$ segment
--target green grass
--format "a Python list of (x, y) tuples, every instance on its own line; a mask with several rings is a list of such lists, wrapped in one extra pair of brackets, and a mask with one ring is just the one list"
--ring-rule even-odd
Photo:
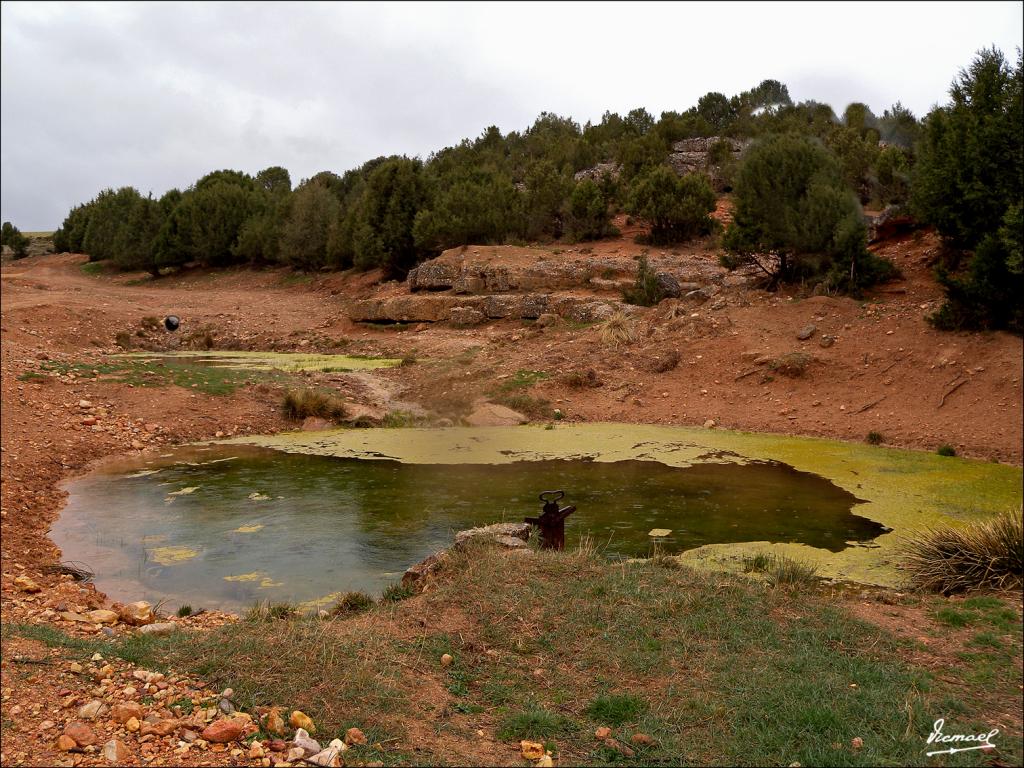
[[(914, 666), (915, 646), (854, 618), (831, 590), (812, 588), (796, 592), (746, 577), (659, 566), (652, 562), (611, 564), (591, 552), (538, 553), (526, 558), (495, 551), (456, 554), (429, 591), (399, 603), (383, 602), (342, 620), (252, 621), (202, 632), (184, 631), (148, 642), (137, 662), (200, 675), (214, 688), (233, 686), (237, 704), (247, 709), (274, 704), (310, 713), (327, 739), (356, 724), (374, 741), (395, 740), (366, 758), (434, 764), (450, 762), (453, 755), (472, 761), (477, 728), (503, 743), (509, 757), (517, 754), (519, 738), (547, 741), (565, 765), (593, 764), (882, 765), (921, 765), (933, 721), (944, 716), (948, 733), (987, 732), (993, 716), (1020, 704), (1020, 621), (1011, 605), (986, 595), (958, 601), (928, 597), (934, 616), (947, 607), (974, 618), (972, 641), (963, 648), (953, 681)], [(631, 759), (593, 739), (598, 725), (608, 725), (623, 745), (640, 731), (656, 741)], [(999, 734), (1000, 761), (1021, 763), (1020, 733)], [(942, 765), (984, 765), (989, 757), (963, 752)], [(427, 727), (443, 738), (425, 744), (411, 735)], [(772, 559), (754, 559), (758, 570), (772, 567)], [(111, 643), (74, 640), (88, 645), (79, 652)], [(861, 750), (849, 747), (854, 736), (865, 740)], [(439, 664), (443, 653), (454, 656), (450, 667)]]
[(500, 723), (496, 735), (502, 740), (542, 739), (560, 736), (571, 732), (575, 725), (572, 721), (562, 715), (550, 711), (541, 707), (531, 706), (523, 710), (505, 716)]
[(601, 725), (612, 726), (620, 726), (626, 723), (634, 721), (649, 708), (647, 702), (637, 696), (629, 695), (603, 695), (595, 698), (588, 706), (586, 712), (590, 719)]
[(40, 370), (65, 375), (72, 372), (81, 378), (98, 378), (132, 385), (136, 387), (163, 387), (173, 385), (212, 395), (229, 395), (241, 387), (261, 381), (278, 381), (283, 379), (283, 375), (275, 371), (255, 371), (209, 366), (193, 363), (185, 359), (160, 361), (144, 358), (124, 358), (106, 362), (67, 362), (45, 361), (40, 364)]
[(544, 419), (553, 418), (553, 411), (549, 400), (529, 395), (525, 393), (512, 391), (514, 392), (502, 392), (491, 397), (491, 401), (505, 406), (534, 419)]
[(529, 388), (533, 386), (539, 382), (549, 378), (549, 374), (544, 371), (538, 371), (521, 369), (516, 371), (514, 375), (503, 381), (499, 387), (499, 391), (508, 392)]
[(106, 271), (104, 262), (96, 261), (98, 262), (88, 262), (81, 264), (79, 268), (82, 273), (91, 276), (97, 276), (102, 274)]

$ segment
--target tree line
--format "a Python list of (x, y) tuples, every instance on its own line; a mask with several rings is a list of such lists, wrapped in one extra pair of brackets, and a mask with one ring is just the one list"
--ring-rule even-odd
[[(939, 273), (950, 299), (935, 321), (944, 327), (1021, 327), (1020, 311), (1008, 294), (1021, 288), (1021, 62), (1012, 67), (997, 49), (982, 50), (951, 86), (951, 103), (935, 108), (921, 121), (898, 102), (878, 117), (863, 103), (850, 104), (839, 117), (828, 105), (813, 101), (793, 102), (785, 85), (772, 79), (733, 97), (709, 92), (686, 112), (664, 111), (657, 120), (642, 107), (623, 116), (606, 111), (600, 122), (581, 126), (570, 118), (543, 112), (528, 129), (504, 134), (496, 127), (421, 159), (401, 156), (379, 157), (340, 175), (324, 170), (294, 187), (287, 169), (274, 166), (252, 175), (230, 169), (211, 172), (183, 191), (174, 188), (157, 199), (130, 187), (103, 190), (93, 200), (73, 208), (54, 237), (57, 250), (83, 252), (124, 269), (153, 272), (194, 262), (207, 266), (283, 264), (302, 269), (381, 269), (398, 277), (422, 260), (457, 245), (592, 240), (612, 234), (612, 215), (621, 210), (650, 225), (649, 241), (660, 245), (714, 232), (715, 193), (703, 173), (679, 177), (666, 165), (675, 141), (716, 136), (754, 141), (737, 164), (722, 141), (710, 151), (734, 192), (735, 216), (722, 240), (729, 264), (772, 262), (771, 281), (824, 281), (830, 289), (854, 292), (893, 273), (891, 267), (868, 253), (861, 205), (899, 205), (939, 231), (950, 246)], [(576, 175), (601, 164), (614, 171)]]

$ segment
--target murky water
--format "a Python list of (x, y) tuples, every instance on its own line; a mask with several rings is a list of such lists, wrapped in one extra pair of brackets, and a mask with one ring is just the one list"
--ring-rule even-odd
[(425, 464), (293, 454), (238, 444), (180, 448), (159, 459), (112, 466), (68, 484), (69, 504), (51, 534), (67, 559), (86, 563), (96, 572), (98, 586), (110, 596), (239, 610), (258, 600), (309, 601), (349, 589), (376, 593), (399, 578), (406, 567), (450, 543), (454, 531), (497, 521), (517, 521), (540, 512), (539, 491), (561, 488), (578, 511), (567, 520), (567, 547), (586, 535), (611, 556), (647, 555), (652, 548), (651, 529), (668, 529), (672, 533), (657, 540), (664, 551), (677, 552), (712, 543), (757, 541), (801, 543), (833, 552), (878, 536), (886, 527), (851, 512), (860, 499), (826, 479), (776, 462), (704, 463), (678, 468), (655, 461), (540, 460), (497, 464)]

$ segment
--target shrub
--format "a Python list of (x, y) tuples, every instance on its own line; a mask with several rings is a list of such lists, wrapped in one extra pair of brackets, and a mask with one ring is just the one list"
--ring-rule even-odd
[(609, 202), (598, 184), (590, 179), (584, 179), (574, 187), (569, 198), (566, 226), (566, 235), (574, 241), (596, 240), (614, 234), (615, 229), (611, 224), (611, 217), (609, 213)]
[(876, 431), (870, 431), (867, 435), (866, 440), (869, 444), (874, 445), (879, 445), (884, 442), (884, 438), (882, 434)]
[(282, 404), (282, 412), (285, 417), (292, 420), (302, 420), (311, 416), (337, 421), (343, 419), (347, 413), (344, 401), (334, 395), (311, 389), (290, 390), (285, 394)]
[(975, 522), (962, 526), (946, 526), (920, 532), (904, 541), (901, 548), (911, 584), (918, 589), (946, 594), (978, 589), (1019, 589), (1024, 571), (1024, 525), (1020, 507), (982, 522)]
[(673, 170), (665, 166), (658, 166), (639, 176), (632, 185), (627, 207), (628, 212), (647, 221), (650, 226), (649, 242), (653, 244), (666, 244), (688, 240), (694, 236), (711, 233), (715, 223), (708, 214), (715, 210), (716, 200), (714, 192), (707, 177), (702, 174), (689, 174), (680, 178)]
[(855, 293), (862, 287), (890, 277), (895, 270), (890, 263), (871, 254), (866, 248), (866, 229), (857, 199), (846, 186), (838, 163), (828, 150), (812, 139), (795, 135), (766, 137), (747, 151), (738, 171), (734, 187), (734, 221), (726, 231), (723, 245), (742, 263), (753, 263), (766, 273), (773, 288), (777, 283), (804, 280), (824, 281), (829, 288)]
[(1024, 289), (1024, 274), (1020, 259), (1021, 206), (1024, 201), (1024, 148), (1020, 139), (1024, 126), (1024, 71), (1019, 53), (1015, 68), (995, 48), (980, 51), (968, 69), (961, 72), (950, 88), (951, 104), (934, 109), (925, 119), (912, 178), (911, 208), (922, 221), (934, 225), (958, 255), (940, 267), (939, 278), (946, 290), (947, 302), (932, 319), (939, 328), (1007, 328), (1019, 332), (1024, 330), (1019, 298)]
[(340, 205), (335, 195), (322, 183), (308, 182), (299, 187), (291, 196), (288, 214), (281, 227), (279, 245), (280, 258), (293, 266), (305, 269), (319, 269), (328, 263), (327, 247), (329, 226), (338, 216)]
[(637, 266), (637, 276), (633, 287), (623, 291), (623, 300), (628, 303), (639, 306), (653, 306), (659, 303), (666, 297), (666, 293), (659, 282), (655, 271), (650, 268), (646, 254), (640, 256)]
[(177, 612), (177, 616), (181, 618), (187, 617), (193, 614), (193, 610), (190, 604), (184, 604), (180, 606)]
[(420, 161), (403, 158), (390, 158), (381, 163), (369, 174), (362, 194), (352, 213), (352, 242), (354, 265), (361, 269), (382, 268), (388, 275), (403, 276), (418, 261), (423, 252), (417, 247), (413, 233), (415, 217), (426, 201), (426, 188), (422, 177)]
[(747, 556), (743, 558), (744, 571), (762, 573), (766, 575), (770, 584), (774, 586), (812, 586), (818, 582), (817, 568), (813, 565), (797, 561), (789, 557), (766, 553), (759, 553), (752, 556)]
[(954, 447), (948, 444), (943, 444), (937, 449), (936, 453), (941, 456), (948, 457), (955, 457), (957, 453)]
[(11, 248), (15, 259), (23, 258), (28, 255), (27, 248), (30, 241), (28, 237), (22, 234), (20, 230), (9, 221), (3, 223), (0, 229), (0, 246), (7, 246)]

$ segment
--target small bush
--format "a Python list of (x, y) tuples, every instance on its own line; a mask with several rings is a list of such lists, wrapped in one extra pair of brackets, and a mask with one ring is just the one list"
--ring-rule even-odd
[(341, 596), (330, 610), (331, 614), (337, 616), (349, 615), (361, 612), (370, 608), (375, 604), (373, 598), (362, 592), (354, 591), (350, 591)]
[(867, 442), (872, 445), (879, 445), (884, 442), (884, 438), (882, 434), (876, 431), (870, 431), (867, 436), (866, 439)]
[(602, 343), (614, 346), (635, 341), (637, 337), (636, 323), (626, 314), (620, 311), (613, 315), (600, 327), (599, 336)]
[(641, 255), (638, 261), (637, 270), (637, 276), (633, 287), (623, 291), (623, 300), (628, 303), (639, 306), (653, 306), (658, 304), (666, 297), (666, 293), (658, 281), (656, 272), (650, 268), (646, 255)]
[(906, 540), (901, 546), (910, 582), (916, 588), (946, 595), (974, 589), (1019, 589), (1024, 575), (1024, 518), (1020, 508), (1000, 514), (992, 519), (956, 527), (948, 526), (924, 531)]
[(190, 604), (185, 604), (180, 606), (177, 612), (177, 616), (181, 618), (187, 617), (193, 614), (193, 610)]
[(120, 331), (115, 336), (115, 343), (123, 349), (130, 349), (132, 342), (131, 334), (126, 331)]
[(644, 700), (632, 695), (603, 695), (595, 698), (588, 706), (586, 711), (588, 716), (596, 722), (611, 726), (620, 726), (626, 723), (635, 721), (647, 710), (648, 706)]
[(943, 444), (937, 449), (936, 453), (941, 456), (950, 457), (955, 457), (957, 453), (954, 447), (948, 444)]
[(292, 420), (302, 420), (308, 417), (313, 416), (335, 421), (343, 419), (347, 414), (344, 402), (336, 396), (310, 389), (290, 390), (285, 394), (282, 404), (282, 412), (285, 417)]

